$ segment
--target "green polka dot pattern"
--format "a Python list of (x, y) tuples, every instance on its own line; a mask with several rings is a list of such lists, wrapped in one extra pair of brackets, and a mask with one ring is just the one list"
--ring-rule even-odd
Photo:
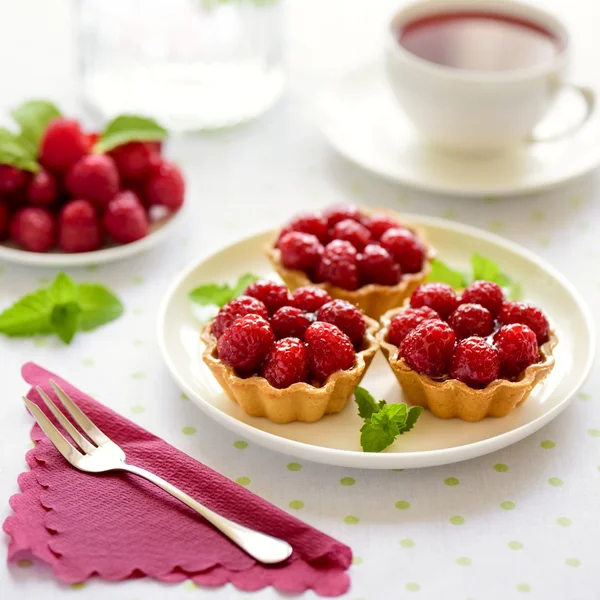
[(302, 469), (302, 465), (298, 463), (293, 462), (287, 464), (287, 469), (290, 471), (299, 471)]
[(509, 467), (506, 464), (500, 463), (494, 465), (494, 470), (499, 473), (504, 473), (509, 471)]
[(348, 515), (343, 518), (345, 524), (350, 525), (355, 525), (359, 523), (359, 518), (353, 515)]
[(455, 477), (449, 477), (445, 479), (444, 478), (444, 483), (446, 486), (453, 487), (459, 485), (459, 480)]
[(304, 508), (304, 502), (300, 500), (294, 500), (290, 501), (289, 506), (291, 509), (298, 510)]
[(344, 477), (340, 479), (340, 484), (347, 487), (355, 485), (356, 482), (354, 478), (350, 477)]
[(405, 510), (410, 508), (410, 504), (408, 501), (402, 500), (397, 500), (394, 505), (397, 509), (401, 510)]
[(451, 516), (449, 520), (451, 524), (456, 525), (462, 525), (467, 521), (461, 516)]
[(505, 510), (513, 510), (515, 507), (516, 506), (514, 502), (510, 501), (506, 500), (508, 501), (503, 501), (500, 503), (500, 507)]

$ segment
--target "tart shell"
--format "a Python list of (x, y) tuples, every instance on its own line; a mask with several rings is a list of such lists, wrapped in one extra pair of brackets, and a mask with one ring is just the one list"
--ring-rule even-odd
[(206, 346), (202, 358), (229, 398), (238, 404), (249, 416), (266, 417), (274, 423), (288, 423), (293, 421), (312, 422), (319, 421), (325, 414), (341, 412), (372, 361), (379, 347), (375, 335), (379, 327), (377, 321), (367, 318), (367, 329), (363, 343), (363, 349), (356, 354), (356, 359), (354, 368), (332, 374), (322, 386), (316, 387), (302, 381), (284, 389), (273, 388), (264, 377), (255, 376), (244, 378), (238, 377), (233, 368), (221, 361), (217, 354), (217, 340), (210, 331), (212, 322), (202, 327), (201, 338)]
[[(357, 306), (368, 316), (377, 320), (386, 312), (391, 309), (402, 305), (405, 299), (410, 297), (415, 289), (427, 278), (431, 269), (431, 262), (436, 254), (434, 250), (428, 243), (423, 231), (414, 227), (409, 228), (422, 242), (427, 249), (422, 271), (403, 275), (399, 283), (393, 286), (389, 286), (377, 284), (367, 284), (356, 290), (347, 290), (333, 285), (328, 282), (318, 283), (313, 282), (303, 271), (285, 268), (281, 260), (281, 251), (275, 247), (276, 239), (265, 249), (266, 254), (276, 271), (291, 291), (304, 286), (315, 286), (324, 289), (332, 298), (345, 300)], [(380, 210), (390, 216), (401, 221), (398, 215), (392, 212)]]
[(398, 347), (386, 341), (391, 318), (404, 309), (397, 309), (388, 312), (382, 318), (382, 328), (377, 335), (381, 348), (389, 363), (406, 397), (410, 403), (427, 408), (436, 416), (443, 419), (458, 418), (465, 421), (476, 422), (488, 417), (504, 417), (528, 398), (535, 386), (544, 380), (554, 367), (553, 350), (559, 340), (552, 330), (548, 341), (540, 347), (541, 361), (526, 368), (517, 381), (498, 379), (483, 389), (474, 389), (455, 379), (436, 381), (426, 375), (418, 373), (408, 366), (404, 359), (398, 357)]

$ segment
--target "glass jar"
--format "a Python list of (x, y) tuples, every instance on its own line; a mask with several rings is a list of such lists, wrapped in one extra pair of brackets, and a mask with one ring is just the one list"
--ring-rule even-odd
[(84, 99), (106, 119), (125, 112), (153, 117), (172, 130), (195, 130), (228, 127), (255, 117), (271, 106), (280, 95), (285, 80), (282, 59), (282, 13), (280, 0), (80, 0), (80, 18), (79, 41)]

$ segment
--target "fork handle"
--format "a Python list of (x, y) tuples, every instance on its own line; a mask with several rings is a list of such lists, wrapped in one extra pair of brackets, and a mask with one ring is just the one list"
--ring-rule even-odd
[(198, 502), (190, 496), (157, 475), (134, 465), (123, 463), (122, 469), (144, 478), (153, 483), (197, 512), (248, 554), (263, 564), (276, 564), (284, 561), (291, 555), (293, 550), (290, 544), (285, 541), (243, 526), (216, 513)]

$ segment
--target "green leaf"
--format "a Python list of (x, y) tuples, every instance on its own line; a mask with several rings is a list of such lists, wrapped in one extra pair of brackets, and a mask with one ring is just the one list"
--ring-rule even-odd
[(53, 305), (50, 295), (46, 289), (41, 289), (20, 299), (0, 314), (0, 333), (10, 336), (28, 336), (52, 333), (53, 327), (50, 321)]
[(443, 262), (438, 259), (433, 259), (431, 266), (431, 270), (427, 278), (427, 281), (434, 282), (440, 282), (445, 283), (451, 286), (455, 289), (458, 289), (466, 287), (467, 283), (463, 274), (458, 271), (453, 269)]
[(405, 433), (411, 430), (422, 413), (424, 409), (420, 406), (412, 406), (408, 411), (403, 426), (399, 428), (399, 434)]
[(58, 274), (48, 290), (51, 300), (55, 304), (65, 304), (77, 301), (79, 291), (78, 286), (67, 274), (60, 272)]
[(53, 309), (50, 319), (54, 330), (64, 343), (70, 344), (78, 328), (81, 308), (77, 302), (69, 302), (65, 304), (56, 304)]
[(499, 265), (493, 261), (476, 253), (474, 253), (471, 258), (473, 276), (473, 280), (483, 280), (498, 283), (498, 285), (502, 285), (499, 280), (501, 280), (501, 273)]
[(159, 141), (165, 139), (168, 135), (168, 131), (151, 118), (133, 115), (120, 115), (108, 123), (94, 147), (94, 152), (102, 153), (124, 144), (135, 141)]
[(36, 155), (29, 142), (25, 141), (4, 128), (0, 129), (0, 164), (9, 165), (24, 170), (36, 172), (40, 169), (40, 165), (36, 162)]
[(231, 299), (235, 298), (243, 294), (247, 287), (252, 283), (260, 279), (259, 277), (251, 273), (246, 273), (239, 277), (237, 282), (233, 288), (231, 292)]
[(28, 141), (36, 154), (43, 133), (50, 121), (61, 115), (60, 111), (53, 103), (41, 100), (31, 100), (12, 110), (11, 115), (21, 128), (21, 137)]
[(114, 320), (122, 315), (124, 308), (118, 297), (105, 287), (98, 284), (83, 283), (79, 285), (79, 291), (78, 302), (81, 309), (80, 322), (79, 328), (83, 331), (89, 331)]
[(360, 441), (363, 451), (368, 452), (379, 452), (383, 450), (393, 443), (395, 436), (390, 433), (388, 429), (380, 424), (374, 424), (368, 419), (361, 429), (361, 434)]
[(369, 392), (364, 388), (357, 386), (354, 391), (355, 402), (358, 406), (358, 413), (361, 418), (366, 419), (370, 419), (374, 413), (379, 412), (380, 406)]
[(251, 273), (246, 273), (240, 277), (233, 287), (227, 284), (218, 285), (214, 283), (206, 284), (195, 288), (189, 293), (190, 299), (202, 306), (214, 305), (221, 307), (228, 303), (228, 302), (242, 294), (250, 284), (259, 279), (259, 277)]

